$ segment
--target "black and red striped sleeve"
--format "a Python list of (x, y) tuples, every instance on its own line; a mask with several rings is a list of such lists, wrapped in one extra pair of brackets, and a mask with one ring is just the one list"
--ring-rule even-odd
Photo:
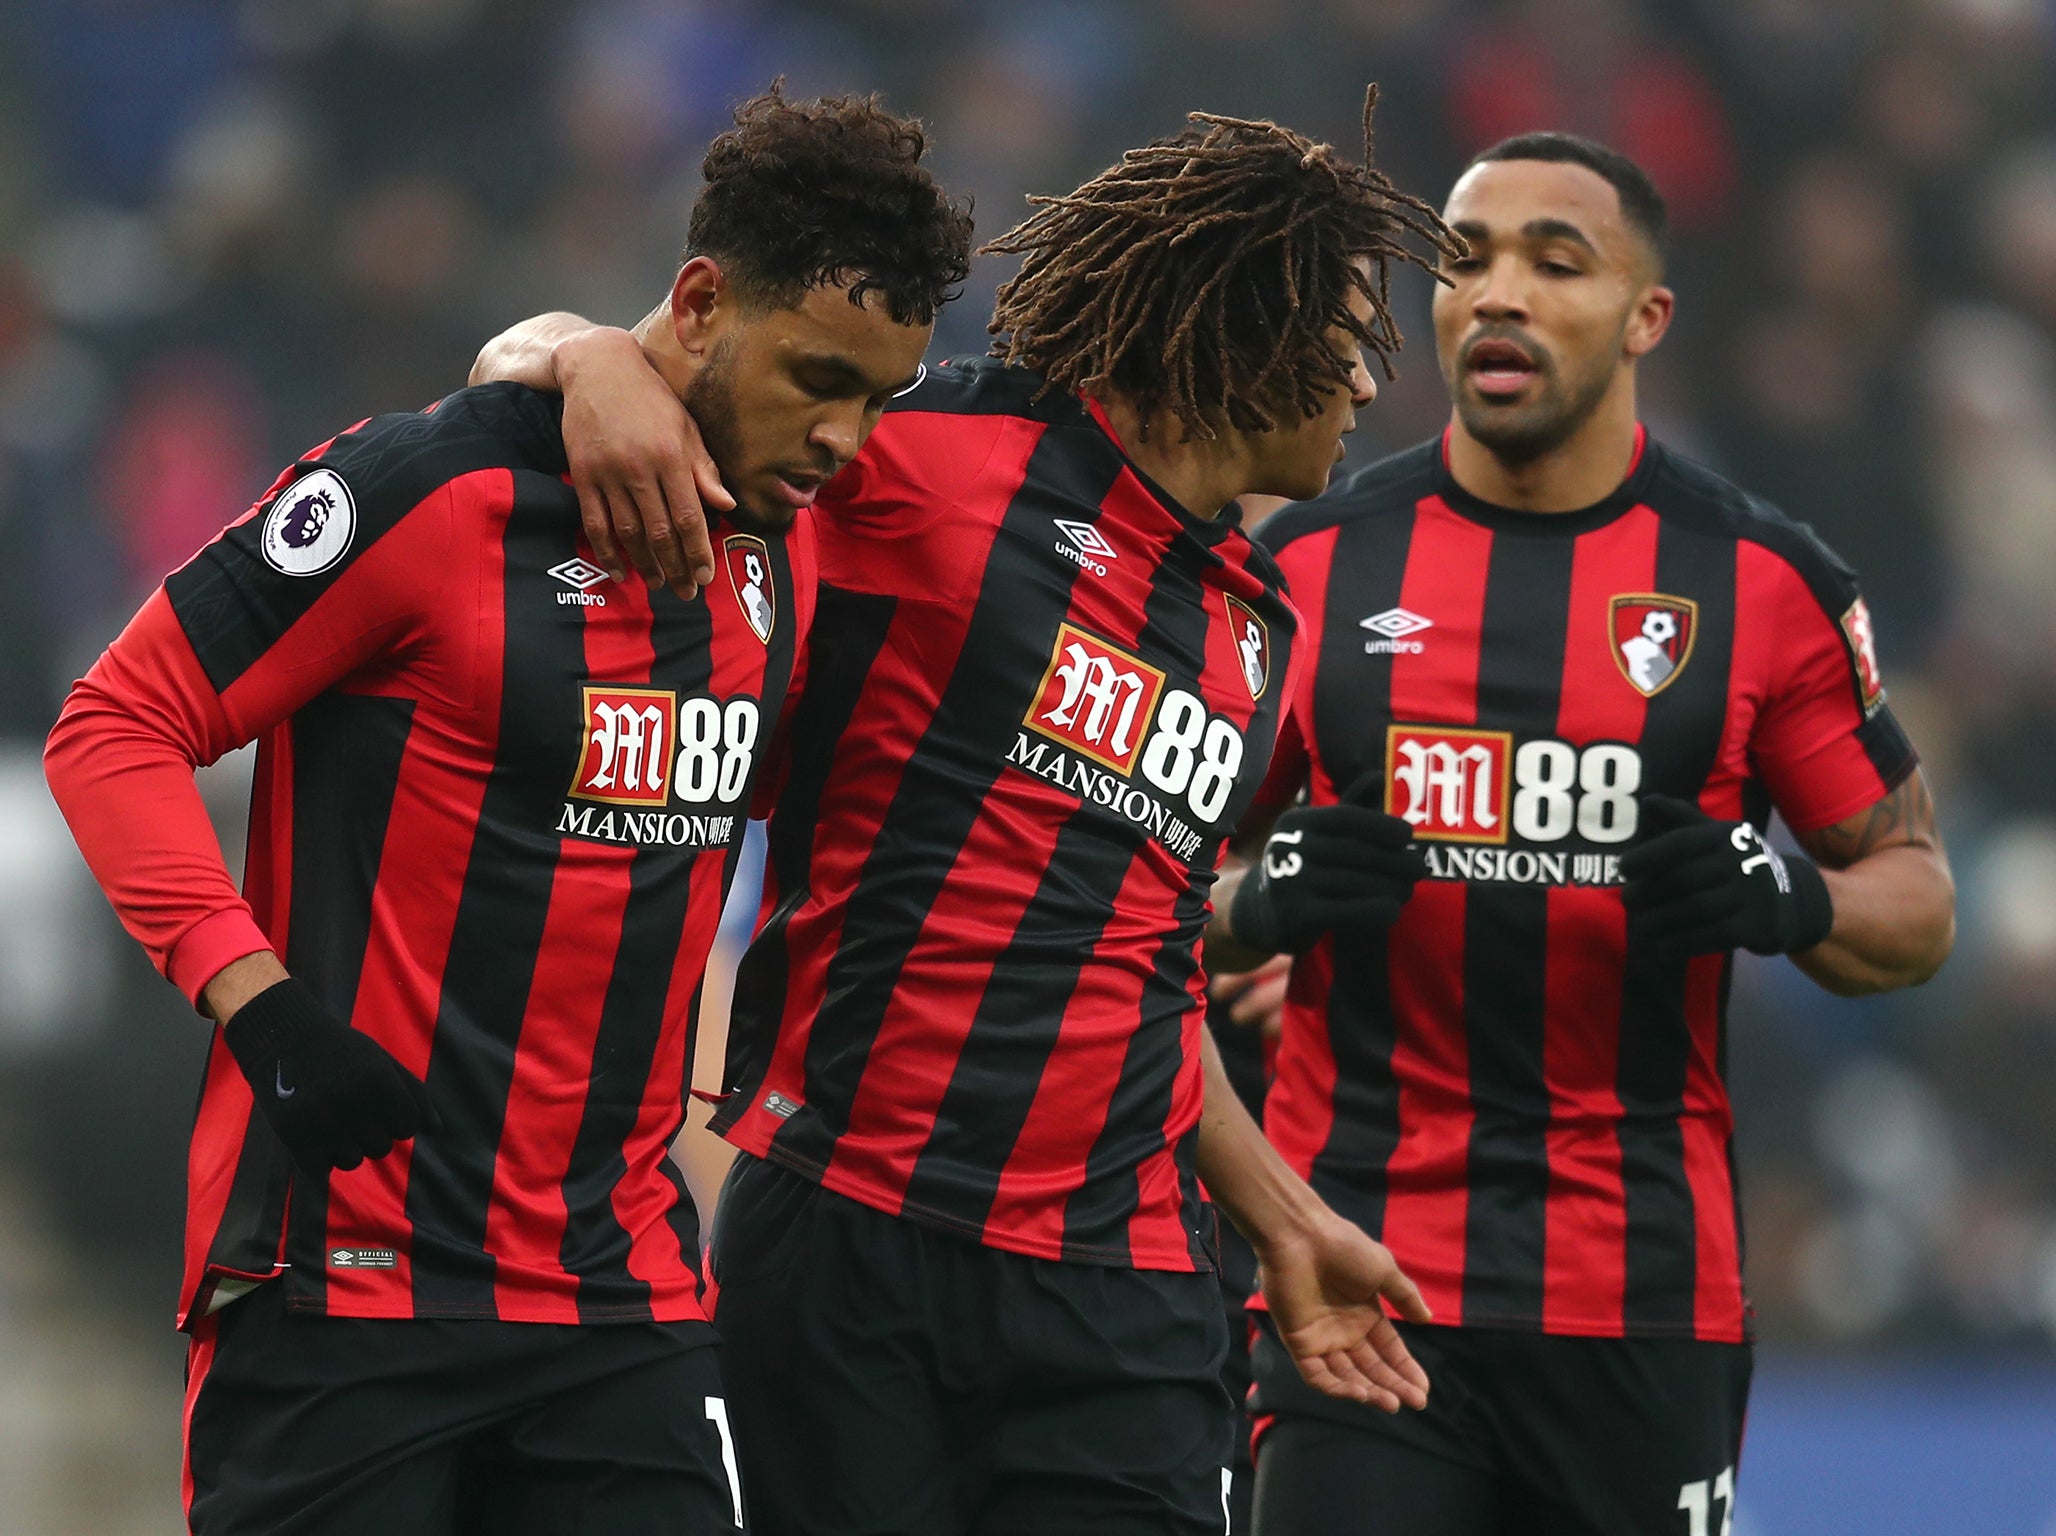
[(1270, 765), (1251, 805), (1252, 816), (1268, 820), (1293, 804), (1307, 787), (1314, 764), (1308, 726), (1313, 698), (1314, 657), (1321, 653), (1326, 591), (1335, 535), (1332, 525), (1303, 536), (1304, 522), (1281, 514), (1258, 543), (1269, 550), (1278, 567), (1300, 624), (1287, 681), (1287, 692)]
[(304, 460), (158, 590), (69, 695), (45, 747), (45, 775), (88, 864), (125, 925), (164, 975), (196, 1003), (207, 982), (231, 961), (273, 946), (230, 875), (193, 778), (194, 770), (261, 736), (324, 691), (357, 673), (372, 657), (403, 651), (425, 621), (427, 588), (450, 574), (448, 487), (396, 506), (374, 486), (357, 486), (318, 459)]
[(1810, 832), (1860, 813), (1898, 787), (1918, 766), (1915, 750), (1886, 703), (1870, 615), (1851, 570), (1809, 535), (1790, 529), (1794, 535), (1772, 544), (1745, 541), (1738, 547), (1738, 583), (1749, 599), (1742, 611), (1761, 615), (1769, 652), (1764, 700), (1749, 741), (1752, 766), (1781, 815), (1796, 833)]

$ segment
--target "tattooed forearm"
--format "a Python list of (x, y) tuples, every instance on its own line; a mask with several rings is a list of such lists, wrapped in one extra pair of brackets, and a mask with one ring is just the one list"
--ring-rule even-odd
[(1843, 869), (1882, 849), (1897, 846), (1910, 846), (1939, 851), (1940, 845), (1932, 800), (1923, 774), (1917, 770), (1907, 780), (1867, 810), (1834, 825), (1807, 834), (1799, 839), (1809, 854), (1828, 868)]

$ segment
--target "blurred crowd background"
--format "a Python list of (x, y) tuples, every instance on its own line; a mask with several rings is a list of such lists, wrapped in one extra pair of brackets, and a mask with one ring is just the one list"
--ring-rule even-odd
[[(46, 800), (36, 754), (65, 689), (159, 578), (247, 504), (292, 455), (373, 411), (418, 407), (459, 386), (481, 341), (517, 317), (551, 307), (631, 323), (668, 285), (702, 149), (737, 100), (783, 74), (794, 94), (873, 89), (933, 124), (939, 175), (974, 198), (983, 237), (1194, 109), (1275, 118), (1353, 148), (1363, 82), (1382, 82), (1378, 157), (1403, 187), (1439, 200), (1469, 153), (1515, 130), (1559, 126), (1603, 138), (1644, 162), (1672, 203), (1679, 323), (1643, 373), (1651, 427), (1815, 527), (1863, 574), (1894, 703), (1924, 752), (1960, 882), (1961, 941), (1944, 975), (1918, 992), (1855, 1004), (1828, 998), (1783, 963), (1740, 968), (1731, 1047), (1753, 1291), (1768, 1352), (1952, 1352), (1950, 1360), (2045, 1359), (2056, 1336), (2056, 371), (2056, 8), (2047, 0), (334, 0), (8, 0), (0, 9), (0, 1528), (17, 1533), (173, 1530), (178, 1342), (170, 1333), (184, 1142), (206, 1031), (121, 936)], [(1413, 342), (1353, 444), (1358, 463), (1434, 432), (1447, 413), (1428, 330), (1426, 280), (1404, 276), (1401, 313)], [(1001, 263), (986, 259), (938, 331), (938, 354), (978, 352)], [(232, 764), (209, 778), (230, 826), (241, 784)]]

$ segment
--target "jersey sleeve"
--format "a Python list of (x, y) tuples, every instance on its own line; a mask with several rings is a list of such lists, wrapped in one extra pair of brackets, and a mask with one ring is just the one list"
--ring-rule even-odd
[(1812, 832), (1858, 814), (1896, 788), (1917, 768), (1917, 754), (1887, 704), (1870, 617), (1852, 572), (1823, 547), (1810, 540), (1790, 558), (1758, 545), (1743, 545), (1741, 575), (1767, 592), (1772, 662), (1763, 705), (1750, 740), (1752, 766), (1782, 816), (1796, 833)]
[(45, 775), (86, 861), (125, 925), (164, 975), (197, 1004), (205, 984), (229, 962), (272, 946), (230, 876), (193, 778), (193, 770), (270, 731), (309, 701), (368, 667), (401, 656), (424, 625), (430, 583), (451, 570), (450, 497), (446, 486), (408, 507), (381, 506), (375, 489), (353, 486), (333, 468), (304, 463), (162, 585), (69, 695), (45, 747)]

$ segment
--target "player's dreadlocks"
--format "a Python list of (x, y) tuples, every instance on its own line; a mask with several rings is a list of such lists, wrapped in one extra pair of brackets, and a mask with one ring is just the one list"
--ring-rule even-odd
[[(1243, 431), (1271, 430), (1288, 406), (1307, 418), (1319, 413), (1323, 394), (1347, 386), (1353, 365), (1330, 345), (1329, 333), (1340, 326), (1376, 354), (1388, 377), (1403, 339), (1390, 311), (1388, 262), (1399, 260), (1432, 269), (1434, 259), (1401, 242), (1411, 232), (1441, 256), (1459, 253), (1463, 246), (1425, 202), (1401, 192), (1372, 163), (1375, 84), (1365, 93), (1363, 165), (1277, 124), (1195, 113), (1184, 131), (1133, 151), (1067, 196), (1031, 198), (1038, 211), (984, 249), (1025, 256), (1021, 272), (999, 289), (992, 326), (996, 355), (1041, 373), (1047, 390), (1093, 392), (1107, 386), (1127, 396), (1145, 420), (1160, 410), (1172, 413), (1191, 435), (1210, 440), (1223, 422)], [(1353, 291), (1370, 300), (1368, 323), (1349, 309)]]

